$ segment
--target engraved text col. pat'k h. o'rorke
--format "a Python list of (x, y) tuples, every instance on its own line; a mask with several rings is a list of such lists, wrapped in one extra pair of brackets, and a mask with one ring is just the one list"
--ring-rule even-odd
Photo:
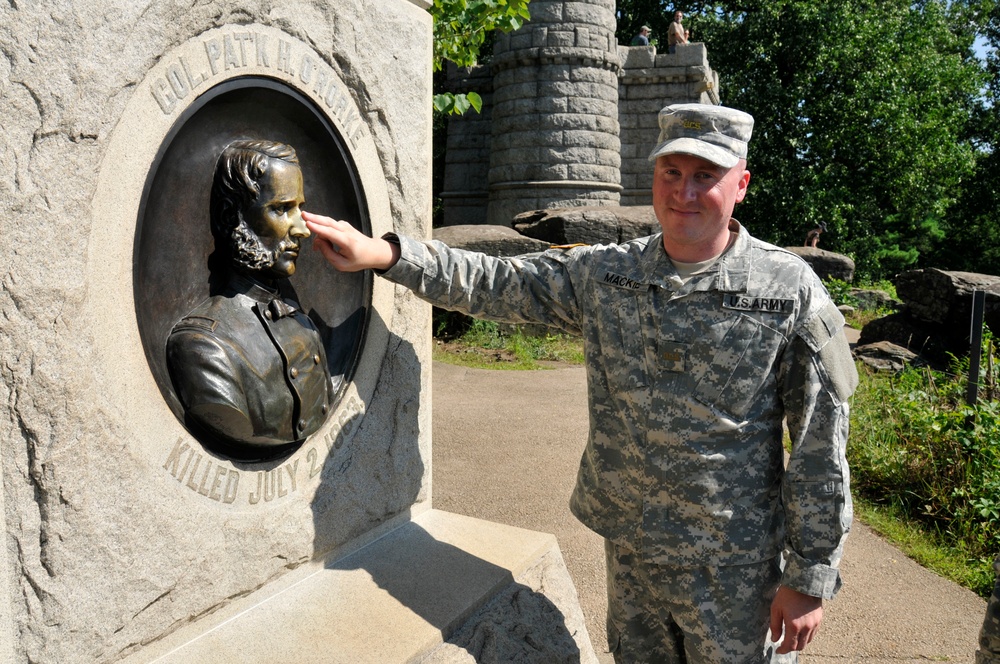
[(250, 68), (270, 70), (285, 78), (292, 77), (305, 88), (310, 88), (342, 125), (344, 135), (354, 149), (365, 124), (361, 119), (345, 88), (332, 72), (317, 56), (292, 42), (253, 30), (220, 34), (203, 40), (204, 54), (189, 56), (180, 55), (166, 66), (166, 73), (153, 81), (150, 92), (164, 114), (171, 115), (182, 101), (217, 79), (228, 78)]

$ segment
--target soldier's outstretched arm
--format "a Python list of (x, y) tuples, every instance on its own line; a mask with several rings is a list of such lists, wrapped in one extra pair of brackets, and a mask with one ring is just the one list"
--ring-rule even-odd
[(372, 238), (360, 232), (349, 223), (303, 211), (302, 216), (308, 228), (315, 236), (313, 243), (314, 250), (320, 251), (329, 263), (340, 272), (357, 272), (365, 269), (388, 270), (398, 261), (400, 254), (399, 246), (380, 238)]

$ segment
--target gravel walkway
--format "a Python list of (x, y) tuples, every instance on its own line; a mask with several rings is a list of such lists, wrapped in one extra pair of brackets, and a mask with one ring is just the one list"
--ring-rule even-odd
[[(554, 534), (576, 586), (592, 640), (602, 662), (612, 662), (606, 651), (603, 544), (600, 538), (580, 524), (568, 511), (568, 500), (588, 431), (584, 369), (578, 367), (529, 372), (468, 369), (435, 362), (433, 369), (433, 500), (435, 508)], [(973, 663), (978, 631), (985, 611), (986, 602), (972, 593), (925, 570), (857, 522), (847, 545), (842, 569), (845, 585), (836, 600), (826, 603), (826, 619), (818, 637), (799, 660), (808, 664), (854, 662), (878, 664), (937, 661)]]

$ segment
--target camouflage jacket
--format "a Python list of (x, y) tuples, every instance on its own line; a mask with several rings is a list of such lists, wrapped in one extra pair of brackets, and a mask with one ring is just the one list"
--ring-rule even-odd
[[(400, 237), (401, 260), (384, 275), (438, 306), (493, 320), (544, 323), (584, 337), (591, 431), (569, 506), (582, 523), (608, 539), (636, 549), (653, 562), (686, 566), (747, 564), (787, 553), (783, 584), (814, 596), (832, 597), (840, 585), (838, 567), (852, 515), (845, 450), (849, 411), (847, 400), (858, 380), (843, 329), (843, 319), (812, 269), (794, 254), (754, 239), (733, 219), (737, 240), (712, 268), (682, 284), (657, 235), (621, 244), (558, 249), (505, 260)], [(782, 422), (786, 417), (793, 450), (786, 469), (783, 461)]]

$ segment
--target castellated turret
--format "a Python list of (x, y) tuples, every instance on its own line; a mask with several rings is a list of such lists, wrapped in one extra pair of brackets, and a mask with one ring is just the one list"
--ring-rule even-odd
[(656, 48), (619, 46), (616, 39), (615, 0), (531, 1), (531, 20), (515, 32), (498, 36), (491, 64), (466, 70), (450, 69), (448, 87), (455, 92), (476, 91), (485, 99), (481, 116), (473, 111), (449, 120), (442, 198), (444, 225), (485, 223), (510, 226), (515, 215), (530, 210), (575, 206), (650, 204), (651, 166), (645, 159), (657, 137), (657, 112), (666, 104), (686, 102), (719, 103), (717, 75), (709, 68), (704, 43), (680, 45), (675, 54), (657, 54)]

